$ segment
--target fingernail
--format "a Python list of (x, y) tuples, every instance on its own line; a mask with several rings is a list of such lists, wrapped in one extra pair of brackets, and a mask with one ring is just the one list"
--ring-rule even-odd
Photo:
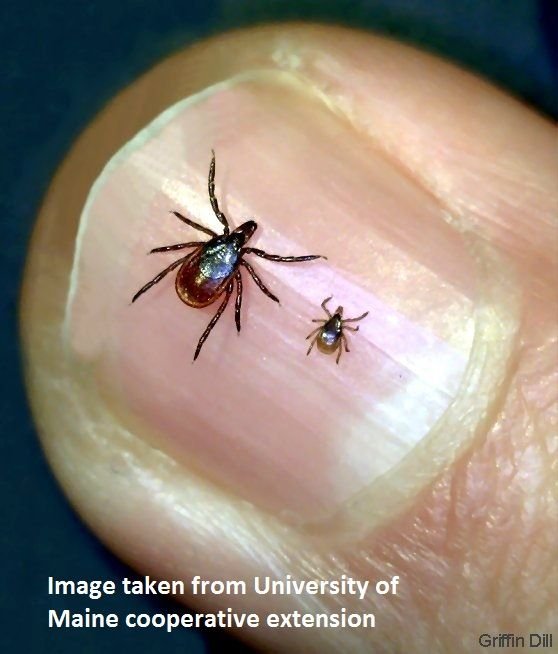
[[(475, 269), (461, 234), (448, 223), (436, 201), (343, 118), (292, 76), (269, 72), (230, 80), (174, 106), (148, 126), (112, 159), (92, 189), (81, 219), (67, 313), (67, 336), (72, 355), (93, 368), (109, 402), (134, 414), (140, 435), (188, 468), (229, 492), (285, 520), (302, 524), (326, 521), (398, 465), (424, 439), (458, 393), (471, 348), (474, 328)], [(130, 305), (134, 293), (173, 261), (184, 255), (182, 251), (145, 255), (154, 247), (209, 238), (171, 215), (174, 210), (215, 231), (221, 230), (208, 198), (207, 179), (212, 147), (216, 154), (216, 195), (233, 228), (249, 218), (259, 223), (250, 245), (281, 255), (321, 254), (328, 258), (302, 263), (277, 263), (246, 255), (281, 306), (266, 297), (243, 270), (242, 330), (238, 339), (234, 323), (234, 297), (206, 341), (197, 360), (190, 364), (198, 341), (222, 300), (200, 310), (187, 306), (176, 296), (174, 271)], [(350, 347), (335, 366), (335, 358), (314, 348), (307, 358), (307, 335), (325, 315), (319, 304), (331, 294), (348, 319), (369, 311), (356, 332), (346, 332)]]

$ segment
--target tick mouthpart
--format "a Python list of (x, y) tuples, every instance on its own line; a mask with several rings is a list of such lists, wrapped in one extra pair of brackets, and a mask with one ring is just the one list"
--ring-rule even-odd
[(336, 309), (335, 314), (342, 318), (343, 314), (343, 308), (344, 307), (340, 306)]
[(245, 222), (234, 230), (233, 230), (232, 234), (237, 234), (242, 236), (244, 243), (248, 241), (252, 236), (257, 228), (257, 224), (254, 220), (250, 220)]

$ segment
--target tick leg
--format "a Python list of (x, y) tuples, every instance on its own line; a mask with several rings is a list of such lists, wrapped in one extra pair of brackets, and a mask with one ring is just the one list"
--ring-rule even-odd
[(339, 364), (339, 362), (341, 355), (343, 351), (341, 343), (341, 341), (339, 341), (338, 348), (338, 353), (336, 359), (336, 364)]
[(312, 319), (312, 322), (319, 322), (325, 324), (326, 320), (322, 319)]
[(200, 245), (202, 242), (197, 241), (195, 242), (181, 243), (179, 244), (164, 246), (152, 249), (150, 253), (166, 252), (179, 250)]
[(250, 264), (242, 259), (240, 264), (244, 266), (247, 270), (257, 285), (263, 293), (271, 299), (278, 303), (280, 303), (279, 299), (269, 291)]
[(162, 271), (155, 277), (149, 282), (142, 287), (134, 296), (132, 300), (132, 303), (136, 301), (139, 297), (153, 286), (163, 279), (166, 275), (174, 269), (181, 265), (184, 261), (189, 255), (181, 258), (174, 262), (169, 266)]
[(199, 340), (198, 344), (196, 348), (193, 360), (194, 361), (198, 358), (199, 354), (204, 343), (212, 330), (224, 311), (226, 307), (233, 290), (233, 285), (231, 281), (227, 287), (225, 294), (225, 297), (219, 308), (217, 312), (209, 323)]
[(343, 334), (341, 334), (341, 339), (343, 342), (345, 349), (346, 353), (350, 352), (348, 345), (348, 342), (346, 336)]
[(366, 317), (369, 313), (369, 311), (365, 312), (365, 313), (358, 317), (357, 318), (345, 319), (341, 322), (345, 323), (348, 322), (353, 322), (361, 320)]
[(210, 229), (195, 222), (176, 211), (170, 212), (182, 221), (188, 225), (198, 230), (203, 232), (208, 235), (213, 237), (217, 236), (217, 233)]
[(355, 332), (359, 331), (359, 326), (355, 327), (347, 326), (348, 325), (343, 325), (343, 329), (346, 329)]
[(320, 258), (326, 259), (326, 257), (319, 255), (290, 256), (282, 256), (269, 254), (260, 249), (248, 247), (241, 250), (242, 255), (247, 254), (255, 254), (255, 255), (268, 260), (279, 262), (300, 262), (314, 260)]
[(331, 300), (333, 296), (330, 296), (323, 301), (321, 305), (322, 309), (325, 311), (329, 318), (333, 317), (332, 316), (331, 312), (327, 309), (326, 304)]
[(217, 199), (215, 195), (215, 186), (214, 182), (215, 176), (215, 154), (212, 149), (212, 158), (209, 171), (208, 182), (208, 189), (211, 205), (217, 218), (224, 228), (224, 234), (226, 235), (230, 234), (230, 230), (226, 216), (220, 211)]
[(318, 337), (318, 335), (316, 335), (312, 341), (309, 348), (308, 347), (307, 355), (307, 357), (310, 353), (314, 345), (315, 344)]
[(322, 328), (321, 326), (311, 332), (306, 338), (306, 340), (310, 339), (313, 336), (319, 332)]
[(239, 333), (241, 329), (241, 321), (240, 323), (241, 315), (242, 295), (243, 291), (242, 282), (242, 276), (239, 270), (235, 274), (235, 278), (237, 286), (237, 292), (235, 304), (235, 319), (237, 330)]

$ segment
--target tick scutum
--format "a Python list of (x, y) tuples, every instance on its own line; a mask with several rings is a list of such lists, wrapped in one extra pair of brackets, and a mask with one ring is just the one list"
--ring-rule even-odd
[(341, 317), (337, 312), (333, 317), (328, 320), (320, 331), (317, 342), (317, 346), (319, 350), (325, 353), (330, 353), (337, 349), (338, 344), (342, 331)]

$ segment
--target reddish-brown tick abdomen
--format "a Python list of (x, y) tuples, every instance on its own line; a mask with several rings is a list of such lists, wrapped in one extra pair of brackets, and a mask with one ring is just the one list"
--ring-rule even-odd
[(180, 299), (189, 306), (199, 308), (212, 304), (225, 290), (238, 265), (239, 246), (231, 237), (218, 237), (191, 253), (181, 266), (176, 277), (176, 291)]

